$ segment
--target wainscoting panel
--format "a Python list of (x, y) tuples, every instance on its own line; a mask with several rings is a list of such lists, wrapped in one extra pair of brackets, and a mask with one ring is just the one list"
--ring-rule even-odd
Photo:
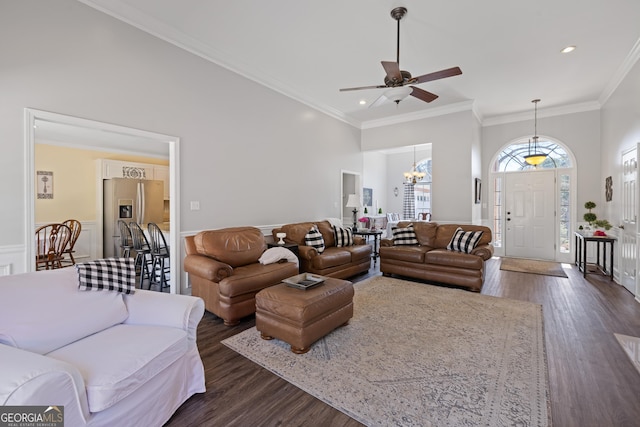
[(12, 245), (8, 246), (0, 246), (0, 276), (23, 273), (26, 272), (25, 258), (26, 256), (26, 249), (24, 245)]

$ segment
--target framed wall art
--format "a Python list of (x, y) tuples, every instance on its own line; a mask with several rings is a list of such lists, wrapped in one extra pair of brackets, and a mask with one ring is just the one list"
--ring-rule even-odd
[(53, 199), (53, 171), (37, 171), (37, 199)]
[(475, 204), (480, 204), (481, 202), (481, 181), (479, 178), (475, 178), (475, 201), (474, 199)]
[(610, 176), (605, 179), (605, 197), (607, 202), (608, 202), (612, 201), (613, 187), (612, 189), (613, 184), (612, 180), (612, 176)]
[(372, 207), (373, 205), (372, 189), (370, 188), (363, 188), (363, 206)]

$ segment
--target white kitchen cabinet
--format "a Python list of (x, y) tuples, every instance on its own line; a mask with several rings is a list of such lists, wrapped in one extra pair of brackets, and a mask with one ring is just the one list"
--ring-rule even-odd
[(111, 160), (101, 160), (102, 164), (102, 179), (122, 178), (141, 179), (147, 179), (149, 180), (154, 179), (154, 165), (150, 164)]
[(153, 171), (153, 175), (155, 180), (162, 180), (164, 183), (164, 199), (169, 201), (170, 197), (170, 174), (169, 167), (160, 165), (154, 165)]

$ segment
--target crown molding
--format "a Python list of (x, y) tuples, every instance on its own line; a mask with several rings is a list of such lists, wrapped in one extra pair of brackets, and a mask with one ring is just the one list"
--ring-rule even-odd
[[(563, 106), (554, 107), (545, 109), (538, 109), (538, 118), (551, 117), (575, 113), (598, 110), (601, 108), (601, 104), (595, 100), (587, 102)], [(518, 113), (487, 118), (481, 123), (483, 127), (498, 125), (529, 120), (533, 118), (532, 112), (528, 111)]]
[(427, 118), (430, 118), (465, 111), (473, 111), (473, 101), (463, 101), (461, 102), (455, 103), (431, 109), (400, 115), (362, 122), (360, 129), (367, 129), (409, 122)]
[(598, 100), (601, 105), (604, 105), (640, 58), (640, 39), (638, 39), (630, 52), (601, 94)]
[(355, 127), (360, 127), (360, 122), (327, 105), (315, 102), (311, 102), (285, 83), (276, 79), (262, 76), (247, 72), (251, 67), (230, 57), (224, 53), (187, 35), (140, 11), (118, 0), (78, 0), (79, 2), (115, 18), (151, 35), (239, 75), (334, 118)]

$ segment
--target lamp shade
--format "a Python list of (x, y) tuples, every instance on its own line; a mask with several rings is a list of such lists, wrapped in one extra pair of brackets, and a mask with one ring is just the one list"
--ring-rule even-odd
[(347, 202), (345, 206), (348, 207), (352, 207), (356, 208), (360, 206), (359, 199), (356, 194), (350, 194), (348, 197), (348, 198)]
[(525, 156), (524, 157), (525, 162), (531, 165), (536, 166), (544, 162), (547, 157), (547, 155), (545, 154), (539, 153), (536, 153)]

